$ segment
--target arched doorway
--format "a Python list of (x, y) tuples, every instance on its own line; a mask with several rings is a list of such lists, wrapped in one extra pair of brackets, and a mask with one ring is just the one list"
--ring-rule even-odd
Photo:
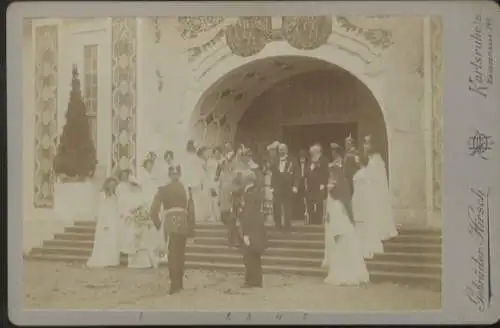
[(251, 147), (258, 153), (264, 149), (266, 145), (277, 139), (287, 143), (293, 152), (306, 147), (311, 143), (319, 142), (325, 145), (331, 142), (335, 142), (343, 146), (345, 137), (350, 134), (360, 143), (364, 135), (370, 134), (386, 162), (388, 162), (388, 140), (385, 121), (382, 110), (369, 88), (351, 73), (336, 65), (322, 60), (303, 56), (276, 56), (257, 60), (241, 66), (229, 72), (209, 87), (198, 102), (190, 120), (190, 135), (197, 143), (210, 146), (219, 145), (226, 141), (241, 143)]

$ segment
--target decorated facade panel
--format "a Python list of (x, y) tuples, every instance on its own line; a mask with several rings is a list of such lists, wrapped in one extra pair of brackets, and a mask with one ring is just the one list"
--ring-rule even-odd
[(57, 146), (58, 131), (57, 127), (58, 73), (58, 25), (36, 26), (34, 35), (35, 39), (35, 122), (34, 143), (35, 147), (34, 152), (34, 182), (33, 199), (35, 208), (51, 208), (54, 203), (54, 194), (55, 176), (52, 168)]
[(112, 149), (111, 160), (113, 172), (120, 169), (130, 169), (135, 173), (137, 162), (136, 156), (137, 140), (136, 136), (137, 114), (137, 25), (136, 18), (128, 17), (112, 18), (112, 124), (111, 128), (112, 140)]

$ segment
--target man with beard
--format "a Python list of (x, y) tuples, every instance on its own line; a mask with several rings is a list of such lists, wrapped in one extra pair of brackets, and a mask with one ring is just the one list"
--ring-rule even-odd
[(291, 230), (293, 193), (298, 191), (294, 188), (294, 184), (296, 165), (292, 159), (288, 156), (288, 147), (284, 144), (280, 144), (278, 147), (278, 153), (279, 157), (278, 162), (273, 171), (272, 176), (273, 202), (273, 210), (275, 225), (276, 229), (280, 230), (284, 227), (285, 230)]
[(195, 218), (194, 208), (191, 198), (191, 191), (186, 189), (183, 184), (179, 181), (181, 174), (181, 170), (180, 166), (173, 166), (169, 168), (170, 182), (158, 189), (150, 209), (150, 218), (158, 230), (162, 227), (162, 220), (158, 217), (163, 206), (164, 233), (168, 235), (168, 263), (170, 282), (171, 280), (169, 294), (179, 293), (183, 288), (183, 282), (185, 259), (185, 251), (187, 238), (192, 236), (194, 232)]
[(328, 168), (328, 161), (323, 156), (321, 147), (318, 143), (310, 147), (310, 163), (306, 175), (307, 197), (307, 205), (310, 224), (319, 225), (323, 223), (324, 211), (324, 202), (327, 195), (327, 191), (326, 189), (329, 175)]

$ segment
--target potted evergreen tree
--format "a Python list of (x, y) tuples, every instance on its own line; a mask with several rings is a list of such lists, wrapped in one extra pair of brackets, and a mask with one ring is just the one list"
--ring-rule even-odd
[(73, 221), (79, 219), (89, 219), (92, 214), (92, 205), (93, 193), (92, 184), (90, 180), (94, 175), (97, 163), (96, 158), (96, 151), (91, 136), (91, 132), (88, 118), (86, 112), (86, 107), (81, 93), (80, 82), (76, 65), (74, 64), (72, 74), (72, 87), (66, 115), (66, 122), (61, 135), (56, 155), (54, 161), (54, 171), (57, 178), (55, 189), (55, 207), (56, 215), (59, 219)]

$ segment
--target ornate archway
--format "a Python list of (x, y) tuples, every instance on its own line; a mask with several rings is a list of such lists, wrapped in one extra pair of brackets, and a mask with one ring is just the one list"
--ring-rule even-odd
[[(343, 68), (325, 61), (305, 56), (276, 56), (252, 61), (229, 72), (210, 86), (198, 101), (190, 118), (190, 137), (200, 144), (211, 146), (221, 144), (225, 141), (246, 140), (261, 145), (278, 138), (281, 125), (292, 125), (354, 122), (358, 126), (355, 137), (359, 142), (363, 135), (369, 134), (373, 135), (384, 158), (388, 161), (388, 136), (382, 108), (369, 88), (355, 76)], [(267, 126), (265, 130), (257, 127), (262, 125)], [(322, 86), (321, 95), (316, 91)], [(293, 104), (300, 104), (298, 110)], [(299, 98), (293, 100), (294, 95)]]

